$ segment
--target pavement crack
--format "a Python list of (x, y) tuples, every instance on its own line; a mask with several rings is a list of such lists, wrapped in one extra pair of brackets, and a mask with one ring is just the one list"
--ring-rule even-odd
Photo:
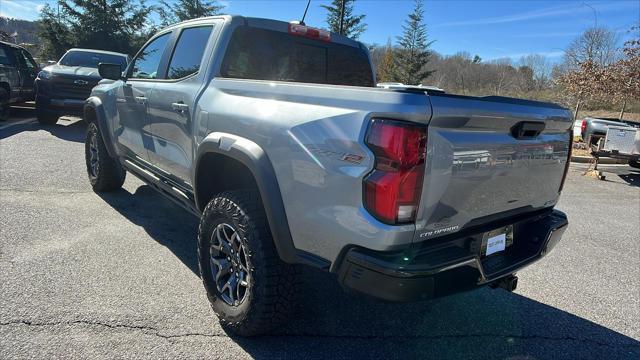
[(125, 329), (146, 332), (144, 333), (155, 335), (159, 337), (168, 339), (193, 336), (214, 337), (229, 337), (225, 334), (189, 333), (170, 335), (164, 334), (156, 327), (145, 325), (140, 325), (122, 324), (118, 323), (114, 324), (96, 321), (79, 320), (67, 321), (45, 322), (36, 322), (25, 320), (12, 320), (14, 321), (0, 322), (0, 326), (23, 325), (37, 327), (71, 326), (75, 325), (98, 326), (113, 329)]
[(153, 327), (147, 326), (138, 325), (120, 324), (112, 324), (101, 322), (90, 321), (82, 320), (64, 321), (52, 322), (34, 322), (26, 320), (13, 320), (15, 321), (4, 322), (0, 323), (0, 326), (17, 325), (22, 325), (38, 327), (56, 326), (71, 325), (89, 325), (100, 326), (114, 329), (118, 328), (122, 328), (139, 330), (154, 331), (158, 332), (158, 329)]
[[(613, 344), (593, 339), (564, 336), (557, 337), (540, 335), (516, 335), (493, 333), (455, 334), (425, 335), (420, 334), (406, 335), (369, 335), (306, 333), (283, 333), (278, 334), (265, 335), (258, 338), (313, 338), (359, 340), (407, 341), (416, 340), (468, 339), (475, 338), (498, 338), (522, 340), (562, 341), (579, 342), (605, 347), (618, 348), (631, 348), (638, 347), (640, 343)], [(111, 329), (122, 329), (134, 331), (139, 331), (165, 339), (175, 339), (191, 337), (224, 338), (236, 338), (225, 334), (205, 333), (193, 332), (177, 334), (165, 334), (158, 328), (146, 325), (114, 324), (104, 322), (81, 320), (50, 322), (36, 322), (25, 320), (14, 320), (6, 322), (0, 322), (0, 326), (21, 325), (40, 327), (81, 325), (88, 326), (98, 326)]]
[(0, 188), (0, 192), (6, 192), (29, 193), (41, 193), (52, 194), (50, 193), (57, 194), (77, 194), (92, 193), (92, 191), (59, 190), (60, 189), (30, 189), (10, 188)]

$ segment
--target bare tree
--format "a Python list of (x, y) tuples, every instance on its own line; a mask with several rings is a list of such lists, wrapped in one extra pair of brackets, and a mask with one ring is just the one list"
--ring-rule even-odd
[(620, 112), (619, 119), (623, 117), (626, 109), (627, 101), (631, 99), (640, 99), (640, 26), (635, 26), (630, 30), (634, 33), (634, 37), (626, 42), (623, 49), (624, 57), (615, 63), (610, 67), (609, 74), (610, 87), (608, 89), (612, 95), (614, 102), (621, 103), (622, 107)]
[(619, 55), (618, 48), (619, 37), (617, 36), (616, 32), (604, 27), (592, 27), (584, 31), (578, 38), (574, 39), (566, 49), (564, 59), (565, 66), (569, 69), (575, 69), (582, 63), (590, 61), (600, 66), (606, 66), (611, 64), (616, 61)]
[(533, 73), (534, 90), (539, 91), (544, 89), (548, 87), (550, 82), (552, 67), (551, 63), (545, 56), (538, 54), (530, 54), (520, 58), (519, 62), (519, 66), (529, 68)]
[(489, 62), (494, 65), (493, 71), (494, 74), (492, 84), (493, 82), (493, 91), (495, 95), (500, 95), (504, 93), (505, 89), (509, 87), (512, 83), (514, 77), (509, 75), (514, 75), (515, 69), (511, 65), (511, 58), (503, 58), (497, 59)]
[(612, 31), (601, 28), (591, 28), (569, 46), (566, 51), (565, 57), (566, 67), (564, 72), (557, 78), (557, 82), (566, 92), (574, 97), (577, 101), (575, 113), (576, 118), (582, 102), (589, 101), (606, 102), (610, 104), (622, 104), (620, 118), (624, 115), (627, 99), (637, 99), (640, 80), (640, 65), (638, 45), (640, 36), (627, 42), (623, 51), (617, 49), (617, 36)]

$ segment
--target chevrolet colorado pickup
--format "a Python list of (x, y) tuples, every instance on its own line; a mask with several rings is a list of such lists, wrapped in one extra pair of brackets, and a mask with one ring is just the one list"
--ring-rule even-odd
[(120, 64), (125, 67), (129, 59), (128, 55), (120, 53), (90, 49), (73, 48), (67, 51), (58, 62), (42, 69), (35, 80), (36, 96), (36, 115), (39, 122), (48, 125), (55, 124), (61, 115), (75, 115), (82, 114), (84, 103), (90, 94), (92, 89), (101, 79), (98, 73), (98, 64), (103, 62)]
[(223, 326), (240, 335), (265, 334), (285, 321), (295, 299), (299, 266), (308, 265), (333, 273), (345, 289), (390, 301), (423, 300), (489, 285), (515, 288), (515, 272), (541, 258), (556, 245), (568, 223), (565, 215), (555, 209), (567, 171), (572, 121), (571, 112), (556, 105), (502, 97), (467, 97), (419, 88), (378, 89), (366, 47), (358, 41), (300, 24), (237, 16), (219, 16), (186, 21), (164, 29), (148, 41), (125, 70), (116, 64), (100, 64), (101, 81), (83, 106), (88, 126), (85, 148), (88, 176), (95, 192), (120, 189), (128, 171), (200, 218), (197, 248), (200, 273), (206, 293)]

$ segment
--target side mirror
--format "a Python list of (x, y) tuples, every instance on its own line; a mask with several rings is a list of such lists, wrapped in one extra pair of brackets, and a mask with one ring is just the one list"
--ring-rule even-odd
[(98, 70), (99, 74), (103, 79), (120, 80), (122, 77), (122, 70), (120, 64), (104, 63), (98, 63)]

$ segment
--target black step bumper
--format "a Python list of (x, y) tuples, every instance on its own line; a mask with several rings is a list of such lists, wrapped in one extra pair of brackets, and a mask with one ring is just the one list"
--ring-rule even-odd
[[(349, 289), (385, 300), (403, 302), (430, 299), (477, 288), (494, 283), (508, 276), (538, 260), (548, 253), (559, 241), (568, 224), (567, 215), (555, 209), (509, 223), (496, 224), (491, 227), (479, 229), (461, 235), (429, 240), (419, 244), (414, 244), (410, 249), (391, 252), (379, 252), (355, 247), (347, 250), (338, 269), (338, 275), (341, 285)], [(513, 225), (513, 244), (501, 252), (487, 256), (480, 256), (482, 236), (485, 232), (506, 225)]]

